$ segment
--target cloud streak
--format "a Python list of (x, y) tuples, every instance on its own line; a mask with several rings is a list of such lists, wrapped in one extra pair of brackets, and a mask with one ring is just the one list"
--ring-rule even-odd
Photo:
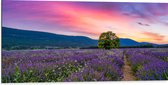
[(143, 26), (151, 26), (148, 24), (146, 24), (139, 22), (136, 23)]
[(162, 41), (164, 38), (164, 36), (156, 33), (147, 32), (143, 32), (144, 36), (145, 35), (150, 39), (154, 41)]

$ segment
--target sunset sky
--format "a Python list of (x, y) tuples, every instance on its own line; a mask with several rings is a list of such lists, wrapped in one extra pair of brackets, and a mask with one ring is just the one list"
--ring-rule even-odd
[(112, 31), (116, 33), (120, 38), (128, 38), (141, 42), (150, 42), (160, 44), (168, 44), (168, 3), (130, 3), (102, 2), (67, 2), (45, 1), (23, 1), (2, 0), (2, 26), (7, 27), (15, 28), (18, 29), (31, 30), (49, 32), (57, 34), (81, 36), (85, 36), (89, 37), (93, 39), (98, 39), (100, 34), (103, 32), (108, 31)]

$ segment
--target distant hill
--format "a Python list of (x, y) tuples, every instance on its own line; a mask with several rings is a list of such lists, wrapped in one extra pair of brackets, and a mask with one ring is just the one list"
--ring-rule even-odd
[(123, 46), (135, 46), (140, 45), (142, 44), (138, 42), (131, 39), (125, 38), (120, 38), (120, 45)]
[(5, 27), (3, 27), (2, 30), (2, 48), (18, 47), (18, 46), (27, 48), (28, 47), (45, 47), (43, 46), (54, 47), (52, 46), (57, 47), (82, 47), (97, 46), (97, 40), (94, 40), (87, 37), (81, 36), (70, 36), (54, 34), (45, 32), (30, 31), (24, 30), (13, 29)]
[[(20, 48), (20, 47), (24, 49), (25, 48), (42, 48), (46, 47), (51, 48), (73, 48), (90, 47), (96, 47), (97, 45), (97, 40), (92, 39), (84, 36), (71, 36), (56, 34), (44, 32), (34, 31), (22, 30), (10, 28), (4, 27), (2, 27), (2, 48), (5, 49)], [(120, 38), (120, 45), (123, 46), (136, 46), (148, 44), (149, 43), (145, 42), (141, 43), (130, 39), (124, 38)]]
[(164, 44), (160, 45), (157, 45), (158, 48), (165, 48), (166, 47), (167, 49), (168, 45), (168, 44)]

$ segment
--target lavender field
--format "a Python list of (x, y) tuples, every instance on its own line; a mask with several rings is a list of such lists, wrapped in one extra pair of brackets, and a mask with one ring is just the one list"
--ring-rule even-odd
[(96, 49), (79, 49), (45, 50), (26, 50), (6, 51), (2, 51), (2, 81), (3, 83), (12, 82), (63, 82), (86, 81), (117, 81), (128, 80), (123, 78), (127, 78), (126, 71), (122, 71), (125, 69), (127, 71), (124, 67), (126, 64), (131, 68), (131, 72), (130, 74), (136, 78), (132, 79), (133, 80), (168, 80), (168, 48), (128, 48), (124, 49), (114, 49), (110, 50)]

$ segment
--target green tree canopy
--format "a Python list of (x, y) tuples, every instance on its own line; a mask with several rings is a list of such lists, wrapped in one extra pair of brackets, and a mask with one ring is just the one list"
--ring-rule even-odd
[(98, 48), (109, 49), (115, 48), (119, 48), (120, 44), (120, 40), (119, 39), (116, 35), (116, 34), (111, 31), (106, 31), (108, 32), (104, 32), (100, 35), (98, 43)]

